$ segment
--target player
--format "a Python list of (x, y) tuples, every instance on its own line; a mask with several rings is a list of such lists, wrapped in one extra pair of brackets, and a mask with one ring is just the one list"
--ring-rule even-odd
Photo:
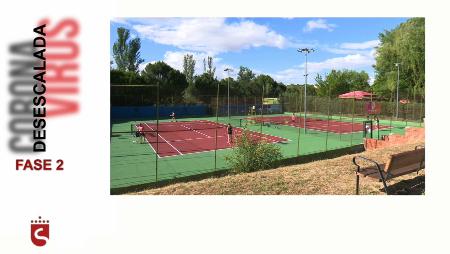
[(366, 126), (366, 131), (369, 135), (372, 131), (371, 126), (368, 124)]
[(138, 127), (137, 125), (135, 136), (138, 137), (142, 136), (143, 128), (142, 123), (139, 123)]
[(295, 123), (296, 117), (295, 118), (295, 113), (293, 113), (291, 117), (291, 122), (294, 123)]
[(138, 138), (140, 138), (135, 141), (133, 141), (134, 143), (138, 142), (143, 143), (145, 134), (144, 131), (144, 127), (142, 123), (141, 123), (137, 126), (136, 131), (136, 137)]
[(227, 126), (227, 130), (228, 144), (234, 143), (233, 142), (233, 136), (232, 138), (233, 132), (233, 128), (229, 122)]
[(171, 122), (177, 122), (175, 112), (173, 112), (170, 114), (171, 120)]

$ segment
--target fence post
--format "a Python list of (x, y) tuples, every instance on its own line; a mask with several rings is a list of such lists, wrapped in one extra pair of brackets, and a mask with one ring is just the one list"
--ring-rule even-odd
[(219, 84), (218, 82), (216, 101), (216, 118), (215, 135), (215, 142), (214, 159), (214, 168), (216, 171), (217, 167), (217, 152), (218, 136), (218, 132), (219, 112)]
[[(301, 128), (300, 119), (301, 119), (299, 116), (299, 126), (297, 127), (298, 131), (297, 142), (297, 160), (299, 160), (300, 154), (300, 138)], [(300, 112), (301, 112), (300, 106), (302, 105), (299, 103), (299, 99), (300, 95), (297, 95), (296, 98), (296, 105), (295, 105), (299, 113)], [(294, 110), (293, 114), (295, 115), (295, 107)], [(295, 120), (296, 120), (297, 120), (297, 116), (295, 116)], [(295, 123), (295, 121), (294, 120), (294, 125)]]
[(331, 98), (331, 94), (329, 91), (328, 106), (328, 110), (327, 127), (326, 138), (325, 147), (325, 151), (329, 150), (328, 149), (327, 147), (328, 143), (328, 140), (330, 124), (330, 110)]
[(355, 98), (353, 98), (352, 105), (352, 120), (351, 135), (351, 139), (350, 144), (352, 147), (353, 141), (353, 137), (354, 125), (355, 109)]
[(261, 105), (261, 119), (260, 132), (262, 135), (263, 130), (262, 132), (264, 121), (263, 117), (264, 105), (264, 92), (265, 84), (263, 84), (262, 89)]
[(156, 156), (155, 154), (156, 160), (156, 166), (155, 170), (156, 178), (156, 183), (158, 183), (158, 163), (159, 145), (159, 111), (160, 101), (159, 94), (160, 84), (161, 80), (158, 80), (157, 87), (157, 91), (156, 96), (157, 94), (156, 111), (156, 117), (157, 121), (156, 130)]

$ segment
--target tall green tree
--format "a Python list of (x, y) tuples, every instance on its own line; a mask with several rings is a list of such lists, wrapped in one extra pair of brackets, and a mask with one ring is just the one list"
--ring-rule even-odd
[(251, 69), (248, 68), (243, 66), (240, 66), (239, 71), (237, 75), (237, 80), (239, 87), (239, 93), (245, 96), (254, 96), (258, 95), (258, 97), (261, 93), (261, 90), (257, 91), (253, 91), (256, 89), (252, 86), (252, 83), (256, 76)]
[(156, 62), (152, 64), (152, 63), (147, 64), (143, 71), (142, 70), (141, 75), (146, 81), (146, 83), (153, 84), (160, 83), (160, 103), (179, 103), (182, 99), (181, 95), (188, 86), (185, 76), (179, 71), (172, 68), (172, 67), (161, 61)]
[(141, 41), (140, 43), (140, 37), (136, 37), (130, 41), (128, 45), (127, 60), (127, 70), (131, 72), (139, 72), (139, 65), (145, 61), (140, 56)]
[(215, 76), (216, 67), (214, 65), (213, 61), (213, 57), (209, 56), (208, 55), (207, 59), (203, 59), (204, 71), (204, 73), (206, 73), (212, 77), (214, 78)]
[(264, 87), (264, 97), (277, 97), (284, 92), (286, 88), (283, 84), (276, 82), (271, 76), (262, 74), (260, 75), (259, 75), (254, 79), (253, 83), (255, 87), (254, 89), (256, 94), (259, 92), (259, 94), (262, 94), (262, 90)]
[(113, 56), (117, 66), (117, 69), (121, 71), (126, 71), (127, 69), (127, 54), (128, 48), (127, 41), (129, 38), (129, 30), (121, 27), (117, 29), (118, 40), (113, 44)]
[(417, 100), (417, 95), (424, 99), (425, 79), (425, 18), (411, 18), (406, 21), (395, 28), (391, 30), (385, 31), (379, 34), (380, 44), (376, 51), (376, 64), (374, 65), (376, 76), (375, 75), (374, 89), (377, 93), (390, 100), (394, 100), (396, 94), (397, 70), (395, 63), (400, 63), (399, 76), (400, 86), (399, 86), (401, 98), (411, 94), (412, 100)]
[(194, 82), (195, 67), (196, 63), (195, 59), (194, 59), (192, 54), (185, 54), (183, 58), (183, 73), (186, 77), (186, 79), (189, 85), (192, 85)]
[(194, 82), (195, 66), (196, 62), (192, 54), (185, 54), (183, 58), (183, 74), (185, 75), (188, 86), (183, 92), (183, 96), (186, 102), (189, 103), (195, 103), (197, 102), (196, 95), (198, 92), (195, 86)]
[(123, 71), (138, 72), (139, 65), (145, 61), (140, 56), (140, 46), (141, 48), (140, 38), (137, 37), (129, 41), (130, 35), (129, 30), (122, 27), (117, 29), (118, 40), (113, 44), (113, 56), (117, 66), (117, 70)]
[(325, 78), (320, 75), (316, 75), (316, 87), (318, 96), (328, 96), (335, 97), (341, 94), (351, 91), (355, 91), (360, 90), (365, 91), (369, 91), (370, 88), (369, 83), (369, 75), (364, 71), (359, 72), (352, 70), (332, 70)]

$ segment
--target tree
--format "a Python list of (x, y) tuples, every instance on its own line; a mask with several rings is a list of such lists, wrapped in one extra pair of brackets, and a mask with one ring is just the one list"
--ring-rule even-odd
[(111, 98), (111, 105), (118, 106), (138, 106), (149, 105), (156, 100), (151, 93), (151, 88), (147, 87), (142, 87), (126, 86), (127, 84), (134, 85), (145, 84), (145, 80), (137, 73), (133, 72), (123, 71), (116, 69), (112, 69), (110, 72), (110, 81), (111, 85), (115, 85), (119, 84), (124, 86), (110, 86)]
[(140, 58), (140, 53), (139, 51), (141, 46), (140, 39), (138, 37), (131, 40), (128, 45), (127, 60), (127, 70), (131, 72), (136, 72), (136, 74), (139, 70), (139, 65), (144, 62), (144, 59)]
[(159, 61), (153, 64), (148, 63), (142, 72), (141, 71), (141, 75), (146, 81), (146, 83), (153, 84), (157, 84), (159, 81), (160, 87), (160, 103), (177, 103), (181, 102), (181, 95), (188, 86), (185, 76), (179, 71), (172, 68), (172, 67), (161, 61)]
[(207, 60), (203, 58), (204, 69), (204, 73), (206, 73), (212, 77), (214, 78), (215, 76), (216, 67), (214, 67), (213, 60), (213, 58), (209, 56), (208, 55)]
[[(243, 66), (240, 66), (239, 71), (237, 75), (237, 81), (239, 85), (239, 93), (245, 96), (252, 96), (256, 95), (253, 87), (252, 86), (252, 81), (254, 80), (255, 76), (251, 69), (248, 68)], [(259, 91), (258, 96), (262, 93)]]
[(184, 74), (189, 85), (192, 85), (194, 82), (195, 66), (196, 62), (191, 54), (186, 54), (183, 59), (183, 74)]
[(195, 82), (195, 87), (197, 91), (197, 96), (214, 96), (216, 95), (218, 80), (212, 76), (207, 72), (201, 75), (196, 77)]
[(128, 48), (127, 41), (129, 38), (129, 30), (121, 27), (117, 29), (118, 40), (113, 44), (113, 54), (117, 67), (118, 70), (122, 71), (126, 71), (127, 69), (127, 54)]
[(325, 78), (320, 75), (316, 75), (316, 83), (317, 95), (325, 97), (327, 96), (336, 97), (341, 94), (351, 91), (356, 91), (358, 90), (367, 91), (370, 89), (369, 82), (369, 75), (364, 71), (359, 72), (352, 70), (332, 70)]
[(183, 74), (185, 75), (188, 86), (183, 92), (183, 96), (186, 102), (189, 103), (193, 103), (197, 102), (196, 97), (195, 95), (198, 93), (194, 83), (195, 66), (196, 62), (191, 54), (185, 54), (183, 58)]
[(259, 95), (263, 94), (262, 93), (262, 89), (264, 86), (264, 97), (277, 97), (283, 93), (286, 89), (286, 87), (282, 84), (275, 81), (271, 76), (262, 74), (260, 75), (259, 75), (254, 79), (253, 83), (255, 86), (255, 94), (257, 94), (259, 89)]
[(139, 63), (140, 64), (144, 62), (144, 60), (140, 58), (140, 53), (139, 51), (141, 46), (139, 37), (135, 38), (128, 42), (130, 35), (129, 30), (121, 27), (117, 29), (118, 39), (113, 45), (113, 56), (117, 66), (117, 70), (124, 71), (138, 72)]
[[(395, 94), (397, 78), (397, 69), (394, 63), (401, 63), (400, 68), (400, 84), (399, 89), (401, 94), (404, 96), (409, 93), (413, 95), (413, 100), (417, 100), (416, 95), (420, 95), (424, 100), (425, 76), (425, 18), (411, 18), (390, 31), (385, 31), (379, 35), (380, 44), (376, 51), (376, 63), (374, 66), (376, 75), (373, 88), (376, 93), (391, 100), (395, 99)], [(395, 78), (395, 86), (393, 84)]]

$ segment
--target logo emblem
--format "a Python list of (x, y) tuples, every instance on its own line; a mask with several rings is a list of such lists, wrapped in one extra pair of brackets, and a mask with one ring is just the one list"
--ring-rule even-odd
[(46, 244), (49, 239), (50, 235), (49, 224), (49, 220), (42, 220), (40, 216), (38, 220), (31, 220), (31, 240), (33, 244), (39, 247), (46, 245)]

